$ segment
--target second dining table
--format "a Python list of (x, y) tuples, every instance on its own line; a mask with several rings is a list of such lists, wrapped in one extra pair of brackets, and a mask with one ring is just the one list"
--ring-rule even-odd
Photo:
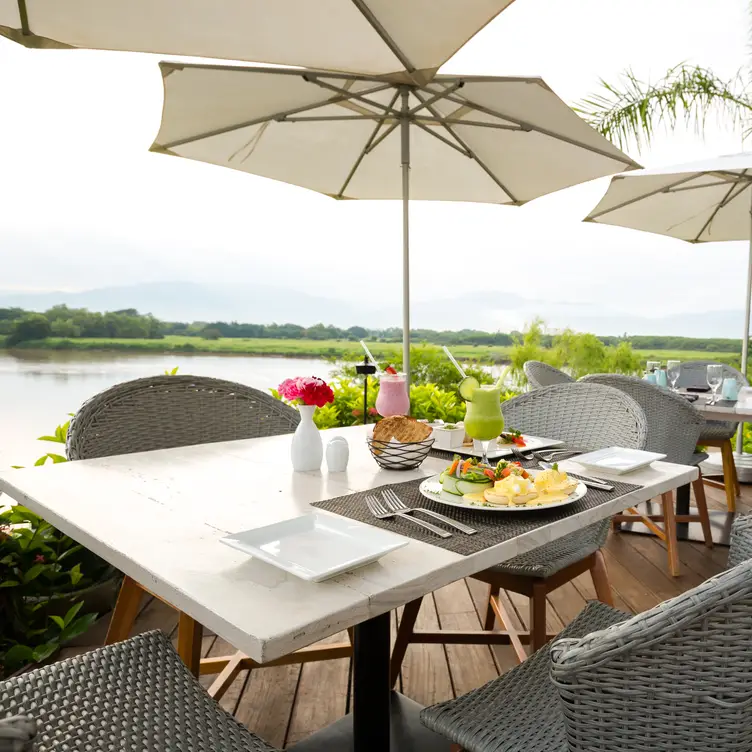
[[(335, 434), (348, 438), (351, 457), (346, 472), (293, 472), (290, 461), (290, 435), (192, 446), (1, 472), (0, 491), (26, 506), (262, 665), (354, 626), (353, 713), (294, 746), (295, 752), (391, 752), (449, 750), (449, 742), (420, 726), (420, 706), (390, 689), (390, 611), (421, 596), (689, 482), (697, 477), (697, 468), (659, 462), (623, 477), (598, 473), (615, 482), (618, 491), (589, 505), (578, 502), (567, 511), (532, 510), (513, 514), (524, 520), (482, 547), (459, 552), (417, 536), (376, 562), (317, 583), (308, 582), (219, 542), (225, 535), (282, 521), (313, 511), (311, 504), (351, 496), (382, 486), (419, 480), (444, 470), (447, 460), (430, 456), (415, 470), (395, 471), (380, 469), (367, 449), (365, 426), (321, 432), (325, 442)], [(573, 460), (560, 463), (570, 473), (581, 469)], [(629, 484), (627, 492), (619, 492), (619, 480)]]

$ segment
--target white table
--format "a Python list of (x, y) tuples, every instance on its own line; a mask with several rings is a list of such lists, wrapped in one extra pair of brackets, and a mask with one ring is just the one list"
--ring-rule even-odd
[[(310, 503), (368, 488), (427, 476), (443, 469), (447, 462), (430, 458), (415, 472), (380, 471), (367, 450), (362, 427), (323, 432), (323, 440), (340, 433), (350, 440), (351, 458), (347, 473), (292, 473), (289, 458), (290, 436), (203, 445), (9, 471), (0, 474), (0, 490), (24, 504), (161, 597), (212, 630), (259, 663), (271, 660), (356, 625), (355, 666), (355, 735), (357, 750), (389, 751), (389, 612), (413, 599), (639, 503), (690, 482), (698, 476), (695, 467), (658, 463), (625, 479), (644, 486), (630, 494), (470, 556), (462, 556), (417, 540), (377, 562), (320, 584), (307, 583), (217, 542), (225, 534), (284, 520), (305, 512)], [(299, 745), (300, 751), (350, 749), (349, 733), (340, 729), (330, 738), (324, 731)], [(416, 749), (446, 749), (428, 734)], [(401, 718), (399, 725), (404, 732), (414, 719)], [(578, 470), (576, 463), (561, 463), (566, 469)]]
[(752, 420), (752, 400), (746, 396), (741, 397), (737, 402), (729, 402), (721, 401), (714, 405), (708, 404), (712, 396), (705, 394), (700, 394), (698, 400), (692, 403), (701, 414), (708, 420), (716, 420), (738, 422), (748, 421)]

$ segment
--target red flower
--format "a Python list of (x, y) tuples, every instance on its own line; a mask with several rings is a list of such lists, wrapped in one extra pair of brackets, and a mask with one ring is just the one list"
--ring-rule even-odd
[(363, 413), (364, 412), (360, 409), (353, 409), (351, 412), (351, 413), (354, 417), (358, 417), (362, 415)]
[(45, 563), (45, 561), (46, 561), (44, 556), (40, 554), (37, 554), (34, 559), (35, 563)]
[(377, 415), (378, 413), (377, 409), (374, 407), (369, 407), (368, 409), (369, 415)]
[(297, 404), (314, 405), (321, 408), (326, 404), (334, 401), (334, 395), (332, 390), (322, 379), (315, 377), (298, 377), (293, 379), (287, 379), (280, 384), (278, 390), (280, 394), (284, 399)]

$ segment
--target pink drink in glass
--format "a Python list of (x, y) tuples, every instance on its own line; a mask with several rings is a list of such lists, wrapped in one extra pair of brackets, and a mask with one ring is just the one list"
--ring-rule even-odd
[(378, 412), (382, 417), (388, 417), (396, 415), (408, 415), (410, 407), (409, 397), (407, 392), (405, 375), (404, 373), (392, 374), (385, 373), (380, 376), (380, 386), (375, 405)]

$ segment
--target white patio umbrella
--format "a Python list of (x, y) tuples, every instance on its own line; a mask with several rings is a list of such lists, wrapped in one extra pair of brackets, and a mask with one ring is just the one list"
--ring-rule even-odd
[(373, 74), (383, 74), (404, 71), (408, 80), (426, 81), (466, 42), (514, 0), (38, 0), (0, 0), (0, 34), (28, 47), (47, 48), (71, 47), (148, 52), (298, 66)]
[(162, 124), (152, 150), (236, 169), (302, 186), (341, 199), (403, 199), (403, 368), (410, 377), (409, 199), (486, 202), (519, 205), (549, 192), (638, 165), (578, 117), (540, 78), (436, 76), (422, 87), (385, 76), (361, 76), (300, 69), (276, 69), (167, 63), (161, 63), (165, 92)]
[(646, 169), (615, 176), (602, 200), (588, 215), (585, 221), (627, 227), (670, 236), (694, 243), (746, 240), (750, 241), (742, 348), (741, 370), (746, 375), (747, 370), (752, 288), (752, 153), (740, 153), (666, 168)]

